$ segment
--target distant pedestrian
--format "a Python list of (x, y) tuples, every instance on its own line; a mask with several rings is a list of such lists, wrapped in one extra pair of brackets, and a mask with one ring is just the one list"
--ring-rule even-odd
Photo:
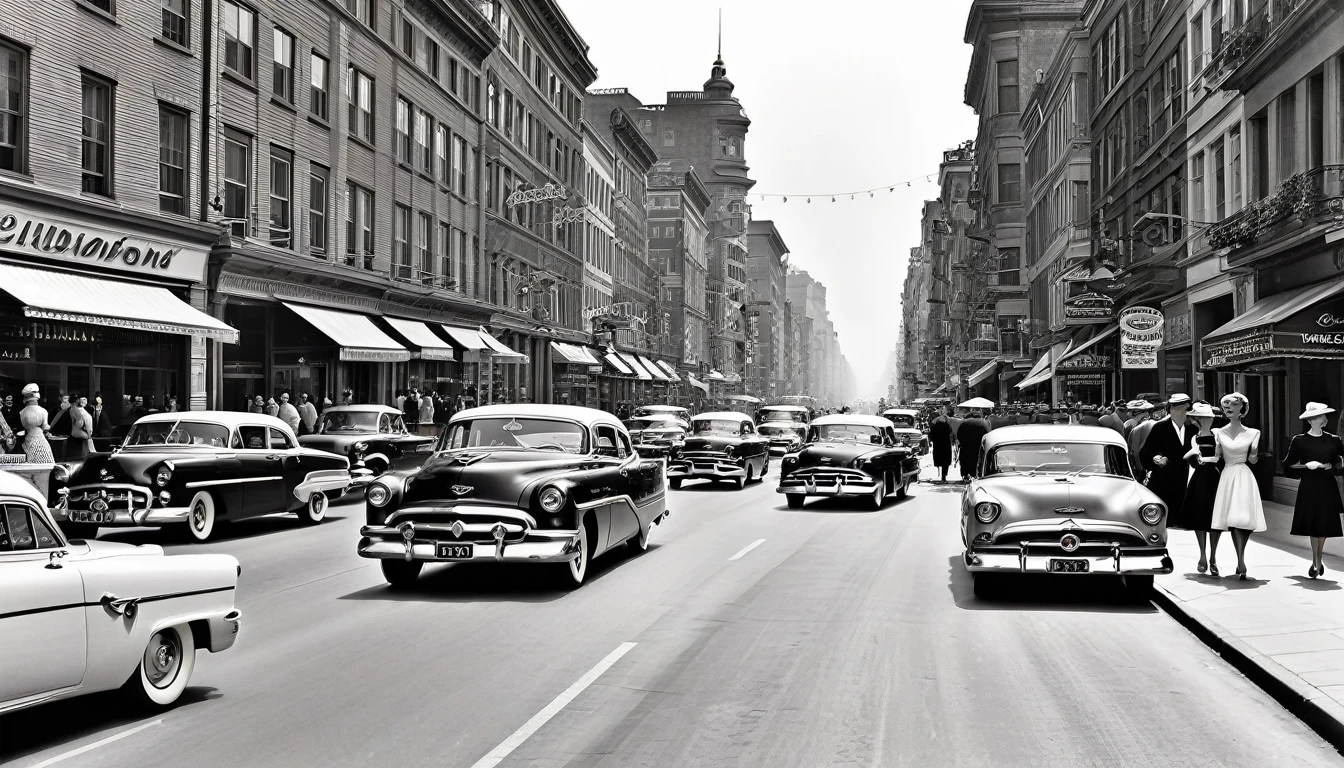
[(1123, 437), (1125, 434), (1124, 422), (1127, 417), (1127, 413), (1123, 409), (1124, 403), (1121, 401), (1116, 401), (1105, 408), (1105, 412), (1099, 419), (1100, 425), (1111, 429), (1115, 431)]
[(277, 417), (288, 425), (293, 432), (298, 433), (301, 421), (301, 417), (298, 410), (290, 401), (290, 396), (288, 392), (280, 394), (280, 403), (277, 412)]
[(1334, 409), (1323, 403), (1309, 402), (1300, 417), (1308, 426), (1308, 430), (1292, 439), (1283, 465), (1300, 478), (1290, 534), (1310, 537), (1313, 561), (1307, 576), (1314, 578), (1324, 573), (1323, 551), (1327, 538), (1344, 535), (1341, 524), (1344, 505), (1334, 476), (1344, 465), (1344, 444), (1339, 437), (1323, 431)]
[(940, 471), (940, 482), (946, 483), (948, 471), (952, 458), (952, 446), (954, 437), (950, 422), (945, 412), (941, 411), (934, 417), (929, 427), (929, 437), (931, 445), (934, 465)]
[(418, 420), (423, 429), (429, 429), (434, 423), (435, 408), (433, 399), (428, 395), (420, 397), (419, 406)]
[(258, 395), (251, 399), (248, 409), (249, 413), (260, 414), (265, 412), (265, 402), (262, 397), (263, 396)]
[(967, 480), (973, 479), (978, 476), (978, 467), (981, 454), (981, 446), (983, 438), (990, 430), (989, 423), (976, 412), (972, 412), (971, 416), (962, 421), (957, 430), (957, 442), (959, 446), (959, 466), (962, 479)]
[(280, 408), (274, 397), (267, 399), (265, 409), (265, 413), (270, 416), (278, 418)]
[(300, 403), (298, 407), (300, 418), (300, 430), (299, 434), (314, 434), (316, 430), (316, 425), (318, 417), (318, 413), (316, 408), (311, 401), (307, 392), (299, 394)]

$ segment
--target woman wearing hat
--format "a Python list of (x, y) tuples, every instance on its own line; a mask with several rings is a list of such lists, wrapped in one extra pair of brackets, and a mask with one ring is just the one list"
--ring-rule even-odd
[(1267, 526), (1260, 498), (1258, 483), (1248, 464), (1257, 462), (1260, 434), (1258, 430), (1243, 426), (1242, 420), (1249, 407), (1249, 400), (1239, 392), (1223, 396), (1220, 403), (1228, 425), (1213, 431), (1216, 438), (1216, 456), (1224, 462), (1214, 506), (1212, 527), (1217, 530), (1231, 530), (1238, 560), (1236, 572), (1242, 581), (1249, 579), (1244, 559), (1244, 550), (1251, 533), (1265, 531)]
[(1212, 406), (1204, 401), (1195, 401), (1187, 416), (1197, 425), (1198, 431), (1193, 439), (1191, 449), (1183, 456), (1193, 469), (1179, 513), (1169, 518), (1168, 527), (1194, 531), (1201, 553), (1197, 568), (1198, 573), (1210, 572), (1214, 577), (1220, 576), (1216, 560), (1216, 549), (1222, 531), (1212, 529), (1212, 518), (1220, 477), (1216, 456), (1216, 438), (1211, 430), (1215, 417)]
[(23, 447), (27, 463), (54, 463), (54, 457), (46, 436), (50, 429), (48, 412), (39, 405), (40, 395), (39, 386), (35, 383), (31, 383), (23, 388), (21, 393), (25, 404), (19, 415), (20, 423), (24, 432)]
[(1300, 417), (1308, 426), (1308, 430), (1292, 439), (1284, 463), (1286, 468), (1296, 470), (1300, 479), (1290, 534), (1310, 537), (1314, 562), (1307, 573), (1313, 579), (1325, 572), (1322, 555), (1327, 538), (1344, 535), (1341, 524), (1341, 517), (1344, 507), (1333, 473), (1344, 464), (1344, 444), (1339, 437), (1324, 431), (1328, 418), (1336, 410), (1322, 403), (1309, 402)]

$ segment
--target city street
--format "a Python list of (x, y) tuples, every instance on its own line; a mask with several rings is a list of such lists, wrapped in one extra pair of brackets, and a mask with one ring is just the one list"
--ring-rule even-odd
[(536, 570), (454, 566), (428, 569), (415, 592), (390, 592), (375, 563), (353, 554), (363, 507), (340, 504), (319, 528), (302, 528), (289, 516), (236, 525), (209, 546), (192, 546), (154, 531), (105, 533), (111, 539), (165, 544), (170, 552), (227, 551), (243, 563), (238, 597), (245, 625), (234, 651), (200, 655), (192, 686), (178, 706), (159, 714), (129, 713), (116, 695), (94, 695), (0, 718), (0, 761), (15, 766), (199, 766), (528, 765), (684, 766), (975, 765), (1342, 765), (1339, 754), (1157, 608), (1125, 602), (1118, 584), (1082, 579), (1030, 583), (993, 603), (978, 602), (958, 561), (958, 486), (918, 485), (910, 498), (871, 513), (817, 500), (793, 512), (774, 491), (776, 465), (765, 483), (738, 490), (689, 485), (668, 499), (673, 514), (646, 553), (620, 552), (595, 562), (588, 584), (568, 595), (533, 584)]

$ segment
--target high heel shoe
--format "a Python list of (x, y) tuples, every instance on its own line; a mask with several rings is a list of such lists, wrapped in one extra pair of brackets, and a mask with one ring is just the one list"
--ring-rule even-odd
[(1210, 562), (1208, 567), (1209, 569), (1210, 575), (1216, 578), (1220, 578), (1220, 575), (1217, 564), (1213, 562)]
[(1236, 572), (1240, 581), (1244, 581), (1248, 580), (1247, 570), (1245, 566), (1239, 566), (1236, 570)]
[(1314, 564), (1309, 567), (1308, 573), (1308, 577), (1312, 579), (1316, 578), (1318, 574), (1316, 566)]
[(1201, 558), (1197, 564), (1197, 572), (1201, 574), (1205, 573), (1207, 569), (1207, 565), (1205, 559)]

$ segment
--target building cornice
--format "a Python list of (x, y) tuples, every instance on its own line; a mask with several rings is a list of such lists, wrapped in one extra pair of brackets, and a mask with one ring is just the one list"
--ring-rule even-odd
[(597, 78), (597, 69), (588, 56), (589, 46), (578, 33), (555, 0), (526, 0), (522, 5), (526, 6), (540, 26), (550, 33), (548, 37), (550, 42), (557, 44), (559, 52), (563, 54), (563, 62), (576, 78), (578, 90), (586, 90)]
[(610, 117), (610, 125), (615, 139), (644, 166), (638, 170), (642, 173), (647, 173), (652, 166), (657, 162), (658, 158), (654, 149), (644, 137), (633, 120), (629, 116), (623, 108), (613, 108)]

